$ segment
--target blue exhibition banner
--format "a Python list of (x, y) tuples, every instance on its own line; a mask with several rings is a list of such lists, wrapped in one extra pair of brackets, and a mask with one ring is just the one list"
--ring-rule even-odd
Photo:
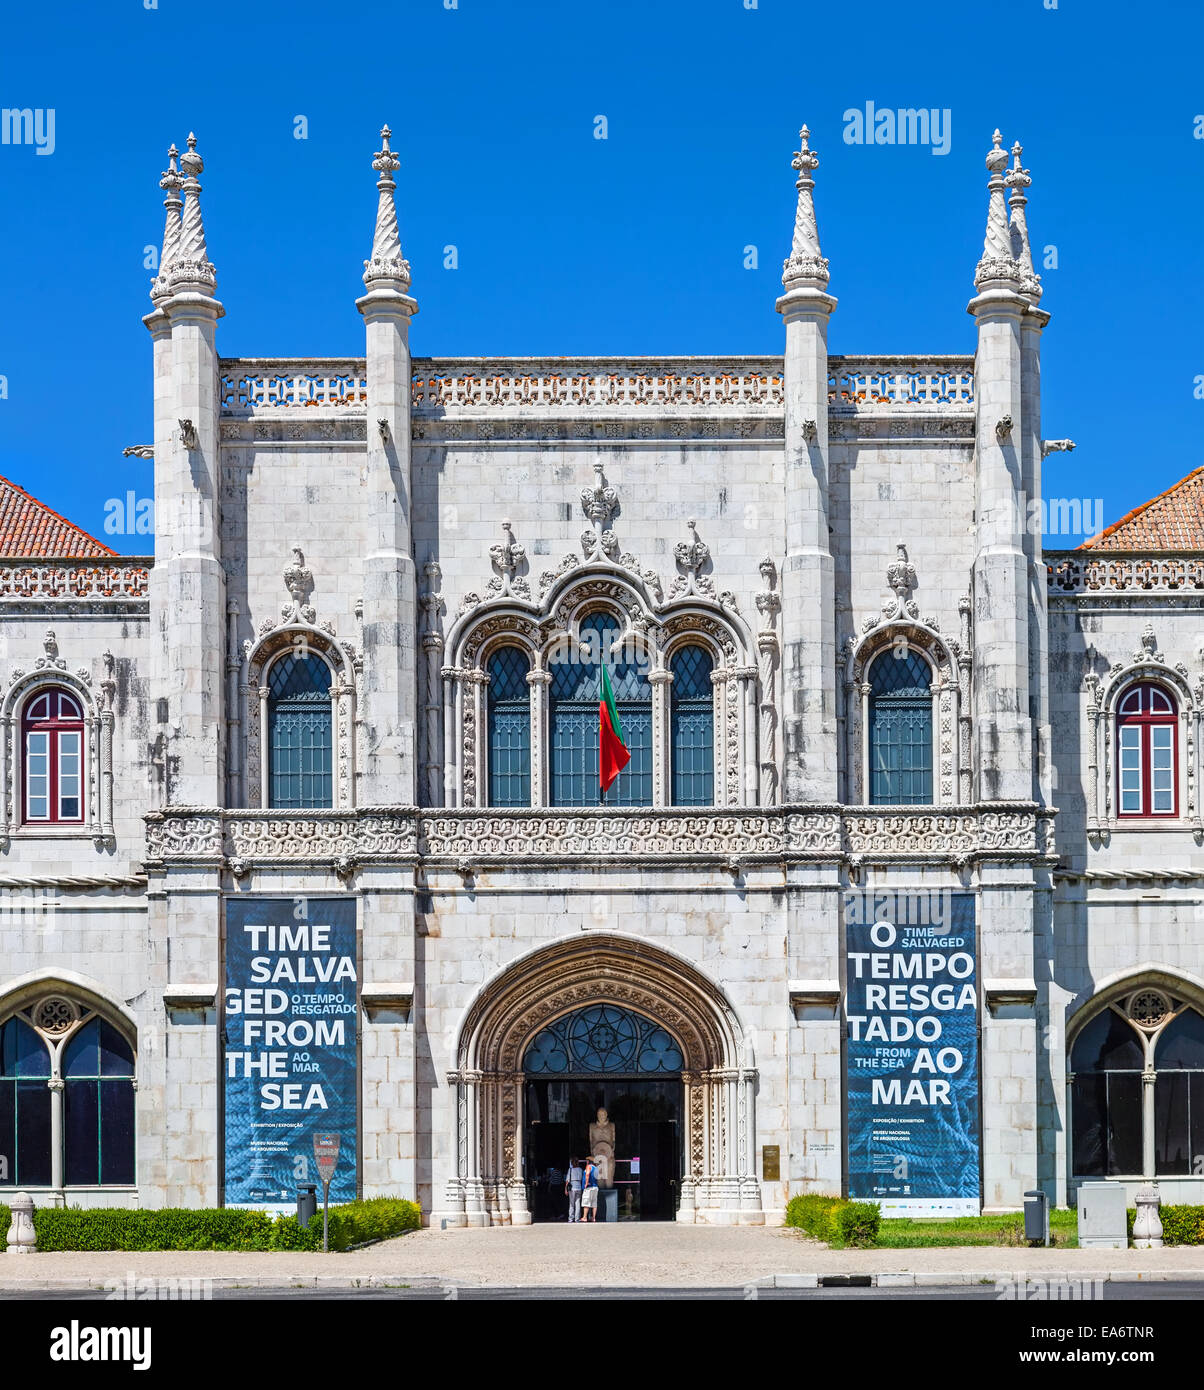
[(975, 895), (925, 890), (846, 894), (848, 1165), (849, 1198), (880, 1201), (885, 1213), (946, 1215), (977, 1214), (980, 1209), (980, 1148), (978, 1036), (979, 1003), (976, 958)]
[(293, 1205), (300, 1185), (318, 1182), (314, 1153), (314, 1134), (339, 1135), (338, 1161), (330, 1190), (331, 1203), (355, 1200), (358, 1150), (356, 907), (353, 898), (228, 898), (226, 905), (223, 1072), (224, 1076), (224, 1200), (228, 1205)]

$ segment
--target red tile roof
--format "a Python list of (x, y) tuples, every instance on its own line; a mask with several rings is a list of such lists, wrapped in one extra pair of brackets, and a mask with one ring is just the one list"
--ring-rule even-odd
[(7, 479), (0, 475), (0, 558), (79, 558), (112, 555), (116, 553)]
[(1095, 537), (1085, 542), (1081, 548), (1102, 551), (1150, 552), (1161, 551), (1204, 550), (1204, 466), (1189, 474), (1164, 492), (1133, 510)]

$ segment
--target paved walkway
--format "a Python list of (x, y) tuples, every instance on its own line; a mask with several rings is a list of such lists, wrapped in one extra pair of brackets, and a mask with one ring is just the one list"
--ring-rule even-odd
[(0, 1257), (0, 1289), (104, 1286), (106, 1282), (135, 1277), (211, 1278), (229, 1286), (284, 1286), (320, 1283), (336, 1286), (434, 1283), (506, 1287), (604, 1283), (614, 1286), (736, 1286), (780, 1277), (786, 1283), (827, 1275), (905, 1275), (914, 1275), (917, 1283), (975, 1283), (1021, 1272), (1032, 1278), (1204, 1278), (1204, 1248), (1181, 1247), (1152, 1251), (958, 1247), (941, 1249), (851, 1251), (831, 1250), (793, 1230), (769, 1227), (720, 1227), (624, 1224), (591, 1226), (539, 1225), (528, 1227), (420, 1231), (350, 1254), (198, 1252), (79, 1252)]

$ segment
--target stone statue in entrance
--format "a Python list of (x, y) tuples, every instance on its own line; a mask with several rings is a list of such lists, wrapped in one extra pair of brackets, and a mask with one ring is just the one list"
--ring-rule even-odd
[(589, 1146), (598, 1168), (598, 1182), (600, 1187), (609, 1188), (613, 1185), (615, 1165), (614, 1145), (615, 1141), (615, 1124), (609, 1120), (607, 1112), (603, 1107), (597, 1110), (596, 1122), (589, 1126)]

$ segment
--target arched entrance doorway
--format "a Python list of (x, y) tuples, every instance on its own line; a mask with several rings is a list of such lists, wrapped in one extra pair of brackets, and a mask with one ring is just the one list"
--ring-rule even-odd
[[(528, 1153), (535, 1100), (527, 1086), (540, 1084), (525, 1068), (555, 1051), (557, 1031), (536, 1042), (558, 1020), (589, 1033), (585, 1016), (592, 1006), (611, 1006), (629, 1032), (615, 1035), (611, 1056), (634, 1055), (636, 1070), (612, 1073), (611, 1082), (634, 1082), (649, 1075), (640, 1070), (635, 1033), (644, 1049), (676, 1047), (682, 1062), (661, 1078), (680, 1088), (676, 1102), (679, 1182), (675, 1198), (677, 1220), (757, 1224), (765, 1220), (755, 1170), (755, 1080), (751, 1044), (722, 990), (695, 965), (644, 939), (590, 932), (543, 946), (512, 963), (482, 989), (465, 1016), (457, 1042), (457, 1068), (447, 1077), (454, 1090), (454, 1170), (447, 1183), (447, 1220), (456, 1225), (525, 1224), (532, 1220), (529, 1187), (536, 1155)], [(586, 1073), (580, 1106), (587, 1105), (598, 1074)], [(595, 1044), (612, 1041), (596, 1032), (605, 1014), (591, 1015)], [(570, 1090), (566, 1120), (571, 1145), (575, 1111)], [(654, 1114), (648, 1123), (674, 1123), (672, 1115)], [(638, 1115), (642, 1101), (631, 1101), (628, 1116)], [(569, 1154), (556, 1156), (561, 1172)]]
[(590, 1005), (562, 1016), (537, 1033), (524, 1052), (524, 1163), (528, 1205), (534, 1220), (565, 1220), (567, 1205), (563, 1192), (567, 1160), (593, 1154), (599, 1169), (600, 1199), (599, 1220), (674, 1220), (683, 1168), (683, 1052), (677, 1040), (659, 1024), (629, 1009), (611, 1003)]

